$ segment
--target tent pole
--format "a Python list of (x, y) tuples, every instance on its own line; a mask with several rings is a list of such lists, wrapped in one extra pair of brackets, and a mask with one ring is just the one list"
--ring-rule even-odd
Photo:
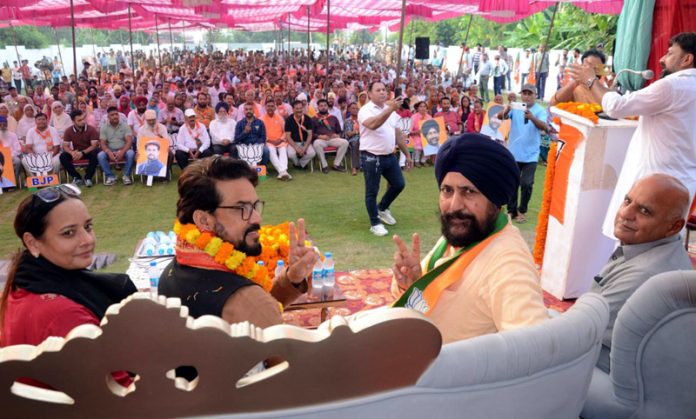
[(183, 20), (182, 23), (182, 31), (183, 47), (184, 52), (186, 49), (186, 41), (185, 24)]
[(457, 78), (460, 76), (464, 53), (465, 53), (465, 48), (467, 44), (471, 26), (473, 18), (473, 14), (471, 14), (470, 17), (467, 27), (466, 36), (465, 34), (465, 39), (462, 45), (462, 51), (460, 57), (457, 73)]
[(170, 40), (171, 50), (170, 52), (172, 60), (173, 60), (174, 45), (173, 35), (171, 25), (171, 18), (170, 18), (168, 23), (168, 27), (170, 36)]
[(75, 24), (74, 11), (73, 0), (70, 0), (70, 6), (71, 26), (72, 36), (73, 58), (73, 65), (74, 75), (76, 79), (78, 78), (77, 65), (76, 47), (75, 34)]
[[(542, 64), (544, 60), (544, 56), (548, 54), (549, 43), (553, 28), (555, 19), (559, 6), (559, 2), (556, 2), (553, 13), (551, 19), (549, 29), (547, 33), (546, 40), (544, 45), (545, 49), (537, 66), (537, 77), (540, 72)], [(539, 98), (542, 100), (544, 98)]]
[(404, 27), (405, 18), (406, 0), (402, 0), (402, 4), (400, 22), (399, 45), (398, 44), (397, 68), (396, 72), (397, 74), (395, 83), (394, 87), (395, 89), (400, 86), (401, 72), (401, 64), (403, 43)]
[(130, 54), (130, 61), (131, 69), (134, 69), (135, 65), (135, 62), (133, 52), (132, 30), (131, 13), (131, 3), (128, 3), (128, 20), (129, 32)]
[(63, 70), (63, 72), (65, 71), (65, 67), (63, 61), (59, 40), (56, 29), (54, 27), (53, 29), (54, 35), (58, 51), (59, 59), (60, 57), (61, 66)]
[(13, 37), (15, 50), (17, 57), (17, 62), (20, 67), (21, 65), (21, 58), (19, 53), (17, 43), (18, 45), (15, 29), (10, 20), (10, 26), (12, 30)]
[(158, 29), (158, 17), (156, 12), (155, 14), (156, 36), (157, 48), (159, 62), (159, 66), (162, 66), (162, 62), (160, 50), (159, 32)]
[(310, 61), (311, 61), (310, 50), (310, 9), (309, 4), (307, 7), (306, 5), (307, 17), (307, 55)]
[(330, 6), (331, 0), (327, 0), (327, 10), (326, 33), (326, 66), (327, 76), (328, 74), (330, 59), (330, 34), (329, 30), (330, 22)]
[(291, 32), (289, 16), (287, 18), (288, 29), (288, 33), (287, 46), (288, 54), (290, 54), (291, 50), (290, 41), (291, 43)]

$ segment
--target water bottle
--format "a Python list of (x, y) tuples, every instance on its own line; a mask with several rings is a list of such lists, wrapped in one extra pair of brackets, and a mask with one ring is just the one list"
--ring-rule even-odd
[(279, 260), (277, 263), (276, 270), (275, 268), (274, 278), (279, 278), (279, 277), (284, 269), (285, 265), (283, 260)]
[(147, 256), (151, 256), (155, 255), (155, 251), (156, 243), (155, 239), (151, 237), (145, 237), (147, 238), (143, 240), (143, 244), (141, 253)]
[(312, 275), (312, 286), (313, 290), (321, 290), (323, 287), (323, 264), (320, 257), (317, 255), (317, 260), (313, 268)]
[(160, 273), (157, 267), (157, 262), (152, 261), (149, 263), (148, 274), (150, 285), (151, 291), (157, 292), (158, 285)]
[(335, 265), (334, 260), (331, 252), (325, 252), (325, 259), (323, 265), (323, 282), (324, 287), (329, 288), (333, 288), (335, 285)]

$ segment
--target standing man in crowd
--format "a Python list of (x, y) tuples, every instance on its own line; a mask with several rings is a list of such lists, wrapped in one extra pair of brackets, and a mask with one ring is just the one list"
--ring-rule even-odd
[(321, 171), (326, 175), (329, 171), (328, 163), (325, 156), (325, 148), (330, 146), (338, 148), (332, 169), (344, 173), (346, 169), (342, 162), (349, 146), (349, 142), (341, 137), (342, 131), (339, 120), (334, 116), (329, 113), (329, 105), (327, 99), (320, 99), (317, 103), (318, 113), (317, 117), (313, 120), (314, 129), (313, 133), (314, 137), (313, 146), (320, 159), (321, 165)]
[[(97, 157), (99, 150), (99, 133), (96, 128), (86, 124), (84, 113), (80, 110), (74, 110), (70, 115), (73, 122), (73, 126), (66, 129), (64, 133), (63, 144), (63, 151), (60, 156), (60, 161), (66, 171), (73, 179), (73, 183), (78, 186), (84, 183), (85, 186), (90, 187), (94, 184), (92, 180), (98, 163)], [(74, 167), (73, 161), (87, 160), (88, 162), (84, 179)]]
[(311, 118), (304, 112), (306, 102), (298, 99), (293, 102), (293, 114), (285, 119), (285, 133), (288, 144), (288, 158), (293, 161), (295, 167), (303, 170), (315, 156), (316, 152), (312, 146), (313, 136), (313, 126)]
[(197, 120), (197, 115), (193, 109), (187, 109), (185, 113), (186, 122), (177, 135), (177, 142), (175, 156), (177, 163), (182, 170), (188, 166), (190, 160), (197, 160), (212, 155), (212, 151), (210, 147), (211, 143), (208, 132), (204, 125)]
[(675, 35), (671, 40), (668, 52), (659, 60), (663, 70), (662, 78), (643, 89), (623, 95), (613, 92), (598, 82), (594, 68), (590, 65), (572, 66), (569, 71), (572, 77), (585, 83), (607, 114), (614, 118), (621, 118), (632, 115), (640, 115), (638, 127), (634, 133), (604, 222), (603, 233), (609, 237), (613, 237), (613, 217), (631, 186), (636, 180), (650, 173), (663, 173), (671, 175), (683, 183), (689, 191), (689, 196), (693, 198), (696, 193), (696, 130), (693, 125), (696, 120), (696, 32), (686, 32)]
[(484, 103), (490, 102), (490, 98), (488, 90), (489, 78), (491, 74), (492, 70), (492, 66), (488, 58), (488, 53), (481, 53), (481, 61), (478, 74), (479, 76), (479, 86), (480, 96)]
[(110, 163), (117, 163), (125, 161), (125, 165), (122, 174), (122, 178), (124, 185), (128, 185), (132, 184), (131, 173), (134, 163), (135, 152), (132, 148), (133, 138), (132, 132), (129, 126), (124, 122), (120, 120), (118, 109), (114, 106), (107, 108), (108, 122), (101, 127), (99, 136), (101, 149), (97, 156), (100, 166), (106, 177), (105, 185), (110, 186), (115, 184), (116, 178), (111, 169)]
[(536, 77), (536, 88), (538, 93), (538, 97), (542, 100), (544, 99), (545, 88), (549, 70), (549, 54), (545, 51), (546, 45), (542, 43), (539, 47), (539, 51), (534, 55), (534, 61)]
[(525, 216), (532, 193), (535, 173), (540, 154), (541, 132), (548, 130), (546, 122), (548, 115), (545, 108), (536, 103), (536, 87), (531, 84), (526, 84), (522, 87), (521, 100), (526, 106), (526, 110), (512, 109), (510, 104), (506, 105), (505, 109), (496, 115), (500, 119), (510, 118), (512, 122), (509, 137), (509, 149), (517, 162), (520, 172), (520, 183), (521, 195), (518, 207), (518, 196), (517, 189), (507, 208), (510, 215), (516, 222), (521, 223), (527, 222)]
[[(371, 225), (370, 231), (377, 236), (384, 236), (389, 233), (382, 223), (393, 225), (397, 222), (390, 212), (389, 207), (405, 187), (405, 182), (394, 150), (397, 145), (406, 158), (406, 167), (409, 171), (413, 164), (395, 112), (401, 105), (402, 97), (387, 101), (387, 93), (385, 85), (380, 82), (372, 82), (368, 88), (370, 101), (359, 110), (361, 165), (365, 179), (365, 202)], [(380, 180), (382, 176), (388, 181), (388, 188), (378, 205), (377, 198), (379, 191)]]

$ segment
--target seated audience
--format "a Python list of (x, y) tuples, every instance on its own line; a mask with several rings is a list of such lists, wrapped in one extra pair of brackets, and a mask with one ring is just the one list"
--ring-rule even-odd
[[(73, 183), (78, 186), (84, 183), (87, 187), (91, 187), (93, 183), (92, 179), (95, 173), (98, 163), (99, 143), (99, 132), (93, 127), (87, 124), (84, 113), (80, 110), (74, 110), (70, 116), (73, 122), (73, 126), (67, 129), (64, 134), (63, 147), (63, 151), (60, 155), (60, 161), (68, 174), (73, 179)], [(74, 166), (73, 162), (87, 160), (88, 164), (86, 170), (84, 178), (78, 173)]]
[(305, 112), (305, 103), (300, 100), (293, 101), (293, 114), (285, 119), (285, 134), (288, 145), (287, 153), (290, 160), (292, 160), (296, 168), (304, 169), (315, 156), (316, 152), (312, 146), (313, 134), (313, 124), (311, 119)]
[(206, 157), (212, 155), (212, 151), (210, 147), (210, 138), (207, 130), (203, 124), (198, 121), (194, 109), (187, 109), (185, 113), (186, 121), (184, 125), (179, 131), (177, 138), (175, 157), (178, 164), (182, 170), (189, 164), (189, 160), (194, 160)]
[(97, 156), (99, 164), (106, 178), (105, 185), (112, 186), (116, 183), (116, 178), (110, 164), (125, 163), (122, 173), (122, 178), (124, 185), (128, 185), (132, 184), (131, 173), (133, 168), (135, 153), (132, 146), (133, 141), (133, 137), (131, 129), (126, 123), (120, 119), (120, 115), (116, 107), (108, 107), (107, 112), (108, 122), (101, 127), (99, 135), (100, 145), (101, 150)]
[[(266, 136), (266, 130), (263, 122), (255, 116), (254, 110), (254, 106), (248, 103), (244, 103), (243, 108), (244, 118), (238, 121), (235, 128), (234, 143), (237, 149), (235, 157), (241, 158), (248, 162), (255, 160), (262, 164), (266, 164), (268, 160), (267, 153), (265, 150)], [(262, 156), (242, 156), (239, 152), (242, 146), (250, 146), (253, 145), (262, 145)]]
[[(21, 147), (16, 134), (9, 130), (8, 125), (7, 118), (0, 115), (0, 145), (10, 150), (15, 179), (16, 184), (19, 185), (20, 180), (21, 162), (21, 153), (22, 155)], [(5, 162), (3, 162), (3, 166), (6, 166)]]
[(66, 129), (73, 125), (72, 121), (69, 115), (66, 114), (63, 104), (59, 101), (54, 101), (51, 105), (51, 112), (49, 122), (49, 126), (55, 128), (59, 135), (62, 140), (63, 136)]
[(410, 248), (397, 236), (393, 236), (398, 249), (395, 253), (393, 291), (401, 296), (393, 306), (411, 308), (426, 314), (442, 333), (444, 343), (535, 324), (548, 318), (536, 268), (525, 240), (502, 208), (514, 193), (519, 183), (519, 170), (513, 157), (505, 147), (482, 135), (465, 134), (443, 144), (437, 154), (435, 173), (440, 192), (439, 205), (443, 235), (428, 254), (420, 261), (420, 238), (415, 233)]
[(285, 121), (276, 111), (276, 100), (270, 97), (266, 102), (265, 114), (261, 118), (266, 131), (266, 146), (269, 151), (269, 156), (271, 163), (278, 173), (277, 179), (287, 181), (291, 180), (292, 176), (288, 172), (287, 142), (285, 136)]
[(219, 102), (216, 106), (216, 119), (211, 122), (209, 130), (214, 154), (221, 155), (227, 153), (232, 157), (235, 153), (234, 139), (235, 133), (236, 121), (230, 116), (229, 109), (229, 105), (225, 102)]
[[(269, 293), (256, 282), (246, 278), (235, 270), (230, 269), (215, 258), (182, 240), (177, 240), (175, 258), (163, 272), (158, 287), (159, 294), (180, 299), (194, 318), (204, 315), (215, 315), (231, 323), (246, 321), (263, 328), (282, 323), (281, 307), (289, 304), (308, 290), (307, 277), (310, 273), (317, 257), (313, 249), (305, 246), (304, 220), (299, 219), (297, 225), (297, 233), (293, 223), (290, 227), (289, 264), (274, 281)], [(177, 221), (183, 225), (194, 228), (201, 232), (209, 232), (248, 257), (260, 255), (259, 231), (262, 220), (263, 201), (259, 200), (255, 190), (258, 180), (256, 171), (240, 160), (217, 156), (198, 160), (184, 170), (178, 181)]]
[(605, 370), (609, 371), (609, 361), (608, 356), (611, 346), (613, 327), (618, 313), (626, 301), (643, 283), (656, 274), (676, 270), (693, 270), (690, 259), (684, 247), (679, 233), (684, 227), (690, 204), (690, 198), (687, 188), (677, 179), (665, 174), (653, 174), (638, 180), (627, 194), (615, 216), (614, 225), (614, 234), (620, 243), (601, 272), (594, 279), (591, 291), (602, 295), (610, 305), (610, 321), (603, 338), (602, 349), (598, 365)]
[(25, 154), (22, 161), (26, 173), (34, 176), (51, 173), (57, 174), (60, 169), (60, 159), (59, 155), (62, 141), (56, 129), (48, 125), (48, 119), (46, 115), (42, 113), (38, 113), (35, 118), (36, 126), (28, 131), (26, 135), (25, 146)]
[(313, 134), (314, 139), (312, 145), (316, 153), (319, 157), (321, 165), (321, 171), (326, 175), (329, 171), (329, 167), (325, 155), (325, 149), (330, 146), (337, 149), (332, 169), (344, 173), (346, 169), (342, 162), (345, 155), (348, 149), (349, 144), (347, 140), (341, 138), (342, 130), (339, 120), (334, 116), (329, 113), (329, 108), (328, 101), (324, 99), (317, 100), (318, 113), (313, 122), (314, 129)]

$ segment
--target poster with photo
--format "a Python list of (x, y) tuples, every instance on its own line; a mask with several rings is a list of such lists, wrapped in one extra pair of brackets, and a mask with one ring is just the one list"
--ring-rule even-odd
[(448, 137), (443, 116), (423, 121), (422, 121), (420, 125), (421, 138), (423, 146), (423, 155), (426, 156), (434, 155), (438, 152), (440, 145), (447, 141)]
[(166, 177), (169, 142), (165, 139), (156, 137), (143, 137), (138, 140), (138, 156), (136, 164), (136, 175), (159, 177)]
[(0, 146), (0, 188), (9, 188), (16, 187), (16, 181), (14, 173), (14, 167), (11, 155), (11, 151), (9, 148)]

